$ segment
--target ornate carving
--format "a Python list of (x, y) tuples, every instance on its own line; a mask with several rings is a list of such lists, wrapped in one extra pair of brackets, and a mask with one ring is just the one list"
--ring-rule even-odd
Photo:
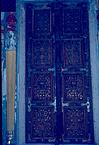
[[(26, 80), (27, 86), (26, 91), (26, 98), (27, 102), (26, 111), (27, 112), (26, 117), (28, 118), (26, 124), (27, 128), (26, 135), (28, 143), (33, 142), (45, 143), (50, 142), (49, 139), (50, 137), (54, 138), (57, 142), (61, 140), (61, 143), (75, 143), (83, 143), (84, 138), (86, 141), (88, 138), (87, 133), (91, 132), (90, 127), (86, 124), (91, 121), (90, 116), (87, 121), (87, 115), (91, 112), (90, 109), (91, 104), (86, 103), (89, 95), (91, 99), (90, 86), (89, 88), (90, 83), (89, 64), (89, 57), (88, 32), (89, 34), (88, 25), (88, 12), (86, 4), (81, 3), (77, 4), (77, 3), (71, 6), (62, 4), (56, 2), (54, 3), (49, 3), (46, 7), (40, 6), (32, 6), (26, 9), (26, 17), (28, 21), (26, 23), (27, 34), (26, 39)], [(56, 116), (57, 120), (54, 122), (54, 118), (53, 119), (54, 112), (51, 108), (51, 104), (55, 105)], [(54, 123), (57, 133), (53, 134), (54, 130), (53, 123)], [(58, 130), (58, 124), (64, 128)], [(30, 90), (27, 90), (30, 86)], [(49, 104), (49, 107), (45, 106)], [(58, 119), (62, 116), (63, 118)]]
[(9, 31), (8, 34), (7, 47), (10, 49), (15, 49), (16, 47), (16, 37), (14, 32), (13, 31)]
[(53, 99), (53, 77), (52, 73), (45, 73), (39, 74), (41, 73), (37, 73), (33, 74), (33, 76), (31, 82), (32, 80), (32, 96), (33, 100), (38, 101), (52, 101)]
[(55, 122), (54, 113), (54, 107), (52, 106), (48, 107), (50, 106), (42, 106), (44, 107), (40, 106), (36, 107), (38, 106), (32, 108), (31, 117), (31, 126), (29, 126), (31, 129), (31, 136), (32, 140), (36, 138), (44, 139), (52, 137), (51, 138), (55, 137), (54, 136), (54, 120)]
[(7, 30), (6, 41), (6, 45), (8, 49), (15, 49), (16, 47), (16, 20), (15, 13), (13, 12), (9, 12), (7, 17), (6, 20), (7, 26), (6, 24)]
[(80, 9), (70, 9), (66, 8), (68, 9), (64, 9), (64, 33), (81, 33), (81, 13)]
[(50, 10), (46, 9), (43, 9), (39, 10), (34, 10), (34, 23), (33, 28), (35, 37), (41, 37), (42, 34), (47, 35), (49, 34), (51, 30), (50, 31), (51, 27), (51, 23), (50, 14)]
[(49, 40), (44, 40), (46, 41), (42, 40), (37, 41), (39, 40), (33, 42), (32, 55), (33, 65), (36, 67), (51, 67), (53, 64), (53, 57), (52, 46), (52, 42)]
[(80, 102), (86, 100), (85, 89), (85, 83), (84, 78), (85, 80), (84, 75), (78, 74), (64, 74), (63, 77), (62, 81), (63, 91), (63, 98), (64, 102), (73, 101), (74, 103), (74, 101), (78, 102), (76, 101)]
[(88, 118), (86, 108), (81, 108), (83, 107), (77, 108), (73, 108), (75, 107), (68, 108), (64, 107), (63, 118), (64, 118), (63, 123), (64, 121), (64, 138), (67, 139), (71, 138), (73, 139), (77, 138), (75, 139), (80, 138), (81, 140), (81, 138), (85, 139), (84, 138), (86, 139), (88, 136), (87, 120), (87, 116)]
[(82, 52), (82, 41), (78, 39), (79, 40), (71, 40), (73, 39), (64, 41), (63, 52), (63, 67), (72, 66), (84, 65), (83, 64), (83, 59), (84, 55), (83, 57), (84, 54)]

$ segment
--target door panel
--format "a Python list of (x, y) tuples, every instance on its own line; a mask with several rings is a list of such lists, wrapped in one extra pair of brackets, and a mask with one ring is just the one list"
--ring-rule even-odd
[(82, 32), (81, 17), (81, 9), (79, 8), (66, 8), (68, 9), (64, 9), (64, 33), (81, 33)]
[(50, 139), (54, 139), (55, 129), (54, 127), (55, 121), (54, 106), (34, 106), (32, 107), (31, 116), (31, 121), (32, 119), (31, 126), (31, 139), (36, 139), (36, 138), (40, 139), (42, 138), (43, 140)]
[(54, 89), (53, 78), (54, 80), (53, 73), (51, 72), (43, 73), (37, 72), (39, 73), (34, 73), (32, 79), (32, 89), (33, 87), (32, 92), (32, 100), (34, 101), (38, 101), (42, 102), (40, 101), (47, 102), (53, 102), (54, 100), (53, 87)]
[(69, 139), (80, 140), (81, 138), (83, 142), (84, 141), (88, 139), (88, 123), (87, 125), (88, 121), (86, 120), (88, 120), (86, 112), (87, 112), (87, 108), (85, 107), (64, 107), (63, 110), (63, 116), (64, 120), (63, 118), (64, 133), (64, 140), (68, 138)]
[(60, 3), (61, 2), (57, 2), (44, 6), (36, 6), (31, 4), (27, 4), (26, 11), (26, 75), (26, 104), (26, 115), (25, 113), (26, 121), (26, 143), (76, 143), (93, 143), (94, 139), (93, 130), (92, 93), (91, 88), (91, 80), (90, 57), (89, 37), (88, 18), (88, 7), (86, 3), (76, 5), (71, 7)]
[(32, 44), (33, 42), (32, 49), (32, 66), (36, 68), (38, 67), (39, 68), (43, 67), (42, 68), (48, 67), (46, 68), (53, 67), (54, 63), (54, 54), (55, 56), (54, 52), (55, 53), (53, 49), (52, 42), (53, 41), (48, 39), (46, 40), (33, 40)]
[(34, 10), (33, 11), (33, 16), (32, 14), (33, 18), (32, 16), (33, 24), (32, 25), (33, 35), (35, 39), (36, 39), (40, 38), (38, 39), (42, 38), (45, 39), (50, 37), (50, 35), (52, 28), (52, 21), (51, 10), (49, 9), (36, 9)]
[(87, 100), (86, 96), (87, 94), (86, 95), (87, 90), (86, 86), (87, 82), (87, 79), (85, 75), (83, 74), (74, 74), (76, 73), (72, 74), (64, 74), (63, 72), (62, 81), (63, 84), (62, 85), (63, 99), (63, 103), (70, 102), (77, 102), (75, 103), (79, 102), (77, 103), (86, 102)]
[(79, 39), (75, 38), (77, 39), (72, 39), (64, 40), (63, 45), (63, 67), (77, 66), (80, 67), (78, 66), (83, 65), (84, 61), (84, 52), (83, 41), (80, 39)]
[[(56, 115), (56, 110), (55, 83), (55, 77), (54, 73), (55, 59), (55, 51), (54, 51), (52, 39), (50, 38), (51, 28), (51, 14), (50, 9), (34, 9), (30, 4), (29, 6), (30, 10), (32, 19), (31, 18), (32, 28), (26, 25), (27, 27), (26, 33), (30, 32), (29, 28), (30, 30), (31, 28), (31, 33), (29, 34), (28, 35), (26, 43), (26, 51), (27, 49), (26, 56), (26, 105), (26, 134), (26, 143), (54, 142), (55, 141)], [(26, 10), (26, 17), (28, 17), (28, 7)]]

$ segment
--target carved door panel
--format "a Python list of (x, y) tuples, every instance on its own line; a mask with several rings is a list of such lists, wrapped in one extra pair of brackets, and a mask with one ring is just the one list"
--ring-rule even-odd
[(92, 112), (92, 101), (91, 84), (91, 80), (90, 59), (89, 43), (88, 14), (88, 7), (85, 5), (78, 5), (78, 6), (73, 9), (74, 8), (64, 8), (63, 11), (63, 20), (64, 26), (62, 44), (62, 96), (62, 102), (63, 122), (63, 132), (62, 139), (63, 137), (63, 142), (72, 143), (89, 143), (93, 142)]
[(46, 8), (42, 9), (33, 8), (33, 6), (29, 5), (27, 5), (26, 12), (26, 19), (27, 17), (28, 21), (26, 24), (26, 33), (29, 37), (26, 36), (26, 88), (26, 141), (27, 143), (44, 142), (55, 142), (55, 125), (56, 119), (55, 115), (56, 109), (55, 86), (55, 77), (54, 73), (55, 59), (55, 51), (53, 47), (53, 42), (51, 36), (51, 29), (52, 29), (51, 25), (52, 21), (51, 10)]
[(25, 117), (26, 125), (26, 129), (25, 133), (26, 137), (26, 143), (93, 143), (93, 131), (92, 108), (92, 103), (91, 82), (90, 59), (89, 45), (88, 20), (88, 10), (86, 4), (79, 5), (72, 7), (56, 2), (57, 3), (52, 3), (45, 6), (37, 6), (30, 4), (26, 4), (26, 79), (25, 100), (26, 112)]

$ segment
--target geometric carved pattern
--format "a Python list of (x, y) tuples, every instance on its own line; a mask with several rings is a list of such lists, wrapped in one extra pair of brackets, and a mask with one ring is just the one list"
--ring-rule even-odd
[(34, 10), (34, 21), (33, 19), (34, 23), (34, 33), (35, 37), (40, 37), (42, 34), (47, 35), (50, 33), (50, 29), (51, 25), (49, 24), (51, 23), (50, 20), (51, 22), (50, 15), (50, 11), (46, 9), (42, 9), (44, 10)]
[(64, 9), (64, 33), (81, 33), (81, 14), (80, 9)]
[(52, 73), (33, 73), (32, 80), (31, 79), (32, 83), (32, 97), (33, 101), (53, 101), (53, 78)]
[(41, 67), (47, 67), (45, 66), (49, 67), (50, 66), (51, 68), (53, 61), (52, 63), (53, 59), (52, 61), (53, 57), (52, 52), (52, 45), (50, 40), (44, 40), (46, 41), (42, 40), (35, 40), (33, 43), (32, 54), (32, 58), (33, 66), (38, 67), (38, 66)]
[(64, 107), (63, 115), (64, 121), (63, 119), (64, 127), (64, 137), (65, 139), (72, 138), (72, 139), (75, 138), (87, 138), (88, 133), (87, 122), (87, 112), (86, 108), (82, 107), (76, 108), (78, 107), (74, 108), (75, 107), (71, 108), (68, 108)]
[(63, 98), (64, 102), (73, 101), (73, 102), (77, 101), (75, 102), (80, 102), (86, 100), (85, 91), (85, 84), (84, 75), (80, 74), (63, 74), (62, 84), (63, 83), (62, 85), (63, 89)]
[(54, 122), (55, 124), (54, 120), (55, 122), (54, 113), (54, 107), (52, 106), (48, 107), (50, 106), (45, 106), (41, 107), (39, 106), (37, 107), (33, 107), (32, 109), (31, 116), (31, 120), (32, 128), (31, 130), (32, 138), (45, 138), (54, 137)]
[(84, 53), (83, 55), (82, 50), (81, 40), (77, 39), (79, 40), (71, 40), (73, 39), (64, 41), (63, 56), (63, 65), (64, 67), (68, 66), (83, 65), (83, 57)]

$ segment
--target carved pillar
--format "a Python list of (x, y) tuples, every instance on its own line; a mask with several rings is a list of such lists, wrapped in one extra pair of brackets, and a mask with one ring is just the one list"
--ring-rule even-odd
[(6, 47), (7, 47), (6, 54), (6, 68), (7, 72), (6, 70), (7, 87), (7, 145), (10, 144), (14, 144), (14, 110), (15, 94), (16, 78), (16, 20), (15, 13), (13, 12), (9, 12), (6, 19)]

